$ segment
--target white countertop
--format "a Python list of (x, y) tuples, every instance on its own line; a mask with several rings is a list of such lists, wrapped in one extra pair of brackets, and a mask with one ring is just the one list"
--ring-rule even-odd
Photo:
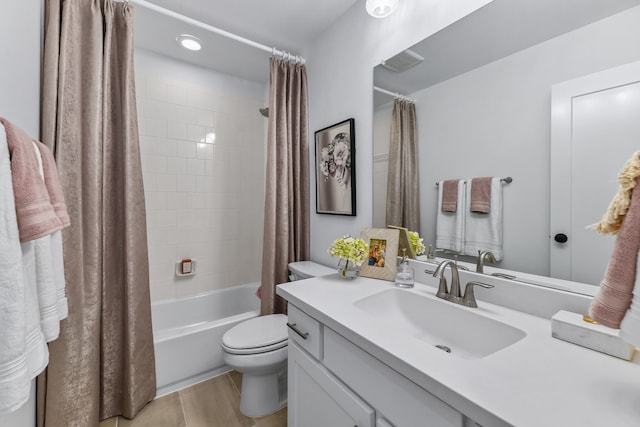
[[(359, 277), (351, 281), (344, 280), (338, 274), (279, 285), (276, 292), (293, 304), (464, 414), (487, 427), (510, 425), (521, 427), (532, 426), (596, 426), (609, 427), (640, 426), (640, 351), (630, 362), (587, 349), (552, 337), (550, 320), (478, 300), (479, 308), (465, 308), (516, 327), (528, 333), (525, 338), (497, 352), (479, 359), (462, 359), (442, 351), (425, 342), (399, 333), (396, 325), (372, 321), (371, 317), (353, 305), (354, 301), (387, 289), (396, 288), (391, 282)], [(452, 304), (435, 298), (435, 288), (417, 283), (414, 288), (405, 291), (427, 295), (445, 304)]]

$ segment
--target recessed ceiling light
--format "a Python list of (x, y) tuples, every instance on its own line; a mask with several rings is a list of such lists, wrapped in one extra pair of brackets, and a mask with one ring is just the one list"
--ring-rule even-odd
[(388, 16), (394, 12), (397, 8), (399, 4), (399, 0), (366, 0), (366, 9), (369, 14), (374, 17), (379, 18), (383, 18)]
[(194, 36), (186, 34), (184, 34), (177, 37), (176, 39), (180, 44), (183, 48), (194, 51), (197, 51), (201, 49), (201, 40)]

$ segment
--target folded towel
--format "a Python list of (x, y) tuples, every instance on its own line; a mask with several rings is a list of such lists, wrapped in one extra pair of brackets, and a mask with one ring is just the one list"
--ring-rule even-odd
[(441, 182), (442, 190), (441, 210), (444, 212), (456, 212), (457, 207), (458, 191), (458, 186), (459, 180), (446, 180)]
[(68, 301), (66, 295), (66, 281), (64, 271), (64, 264), (63, 253), (62, 236), (61, 231), (56, 231), (51, 234), (51, 245), (54, 273), (54, 277), (57, 299), (57, 306), (58, 320), (64, 320), (68, 315)]
[(637, 259), (640, 248), (640, 191), (637, 184), (633, 188), (628, 209), (619, 228), (605, 276), (589, 308), (589, 314), (593, 319), (606, 326), (616, 329), (620, 328), (620, 324), (631, 303), (636, 275)]
[(25, 353), (30, 379), (34, 378), (42, 372), (48, 363), (48, 349), (44, 335), (41, 329), (37, 285), (36, 255), (35, 241), (21, 242), (23, 275), (24, 274), (26, 318), (26, 348)]
[(56, 214), (62, 224), (63, 228), (70, 225), (70, 221), (56, 165), (52, 152), (47, 146), (40, 142), (34, 141), (40, 152), (42, 161), (44, 180), (50, 198), (50, 202), (53, 207)]
[(27, 277), (34, 266), (33, 262), (34, 242), (20, 244), (18, 223), (14, 201), (11, 165), (9, 159), (8, 142), (5, 125), (0, 123), (0, 196), (2, 200), (0, 207), (0, 285), (0, 342), (0, 413), (11, 412), (23, 405), (29, 398), (31, 382), (45, 367), (48, 362), (48, 350), (41, 330), (35, 281), (28, 281)]
[[(464, 210), (466, 194), (464, 190), (465, 182), (460, 179), (457, 184), (457, 205), (461, 207), (454, 212), (447, 212), (440, 209), (437, 210), (436, 225), (436, 247), (450, 250), (456, 252), (461, 252), (463, 248), (465, 227), (464, 218)], [(442, 202), (444, 186), (442, 181), (438, 187), (438, 206), (442, 206)]]
[[(480, 213), (472, 212), (470, 208), (463, 209), (465, 216), (464, 220), (466, 232), (463, 253), (466, 255), (477, 256), (479, 251), (487, 250), (492, 252), (497, 261), (501, 260), (503, 254), (502, 193), (502, 185), (500, 177), (491, 178), (490, 204), (490, 208), (487, 213)], [(467, 186), (467, 200), (471, 199), (471, 186)]]
[(0, 308), (0, 365), (0, 414), (15, 411), (27, 401), (31, 384), (25, 355), (26, 349), (26, 322), (25, 289), (18, 229), (14, 203), (11, 169), (4, 126), (0, 122)]
[[(635, 345), (636, 347), (640, 347), (640, 274), (638, 274), (638, 268), (640, 267), (640, 263), (636, 262), (636, 271), (631, 304), (629, 308), (626, 312), (620, 326), (620, 332), (619, 337), (628, 343)], [(640, 257), (640, 251), (638, 255)]]
[(490, 210), (491, 202), (491, 187), (492, 177), (483, 177), (481, 178), (472, 178), (470, 186), (470, 208), (471, 212), (488, 214)]
[(56, 285), (53, 263), (53, 254), (51, 244), (51, 236), (45, 236), (34, 240), (35, 270), (35, 279), (40, 319), (40, 326), (46, 342), (50, 342), (58, 338), (60, 330), (60, 320), (58, 312), (58, 291)]
[(630, 205), (631, 195), (636, 183), (637, 178), (640, 177), (640, 151), (636, 151), (628, 160), (621, 171), (618, 176), (619, 184), (619, 188), (607, 209), (600, 222), (591, 226), (591, 228), (604, 234), (617, 234), (619, 230)]
[(19, 128), (0, 116), (0, 122), (4, 125), (11, 162), (12, 181), (20, 240), (24, 242), (42, 237), (62, 228), (62, 225), (50, 201), (48, 192), (44, 182), (38, 172), (38, 161), (30, 138)]

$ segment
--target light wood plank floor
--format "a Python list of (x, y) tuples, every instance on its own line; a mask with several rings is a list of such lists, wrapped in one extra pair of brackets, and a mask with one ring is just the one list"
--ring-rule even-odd
[(211, 379), (154, 400), (147, 405), (132, 421), (121, 417), (114, 417), (100, 422), (99, 427), (287, 427), (287, 407), (271, 415), (260, 418), (252, 418), (244, 416), (239, 410), (242, 375), (236, 371), (232, 371)]

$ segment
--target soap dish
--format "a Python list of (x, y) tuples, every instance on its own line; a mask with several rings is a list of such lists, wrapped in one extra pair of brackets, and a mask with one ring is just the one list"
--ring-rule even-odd
[(552, 337), (560, 339), (594, 350), (626, 360), (631, 360), (635, 351), (635, 346), (627, 343), (619, 337), (620, 330), (609, 328), (599, 324), (589, 322), (583, 319), (583, 315), (562, 310), (551, 317)]

